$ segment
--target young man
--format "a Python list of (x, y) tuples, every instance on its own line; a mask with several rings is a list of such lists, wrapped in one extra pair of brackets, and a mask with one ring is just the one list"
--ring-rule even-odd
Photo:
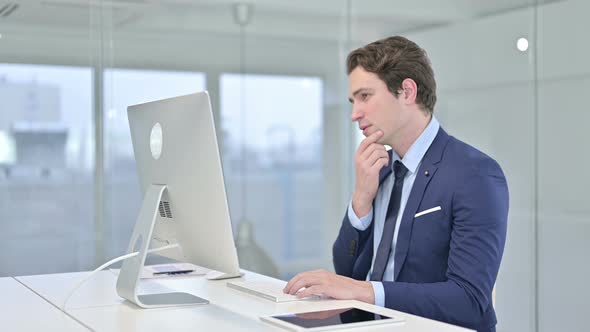
[[(349, 100), (353, 104), (352, 121), (357, 122), (365, 137), (355, 155), (356, 182), (353, 195), (333, 248), (333, 257), (336, 274), (324, 270), (299, 273), (285, 287), (285, 293), (294, 294), (303, 287), (298, 297), (321, 293), (337, 299), (355, 299), (481, 331), (495, 331), (496, 317), (492, 302), (492, 291), (497, 275), (505, 244), (508, 208), (508, 187), (500, 166), (490, 157), (449, 135), (441, 128), (433, 113), (436, 97), (436, 85), (432, 68), (424, 50), (406, 38), (395, 36), (371, 43), (350, 53), (347, 60), (349, 79)], [(385, 144), (393, 148), (387, 152)]]

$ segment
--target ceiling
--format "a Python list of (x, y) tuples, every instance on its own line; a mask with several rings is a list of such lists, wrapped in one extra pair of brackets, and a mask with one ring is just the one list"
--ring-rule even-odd
[[(240, 34), (240, 16), (248, 36), (274, 38), (296, 38), (326, 40), (342, 40), (349, 37), (353, 40), (365, 40), (388, 34), (410, 32), (479, 18), (531, 6), (537, 3), (557, 2), (554, 0), (420, 0), (416, 1), (398, 0), (325, 0), (321, 1), (261, 0), (245, 0), (240, 8), (245, 10), (240, 13), (235, 0), (0, 0), (0, 35), (3, 28), (49, 31), (87, 31), (101, 25), (113, 33), (172, 35), (197, 33)], [(347, 25), (349, 14), (351, 24)]]

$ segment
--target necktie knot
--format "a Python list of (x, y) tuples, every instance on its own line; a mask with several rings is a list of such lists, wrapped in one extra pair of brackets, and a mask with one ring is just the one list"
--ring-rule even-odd
[(403, 179), (408, 171), (408, 169), (398, 160), (397, 159), (394, 163), (393, 168), (394, 174), (396, 181)]

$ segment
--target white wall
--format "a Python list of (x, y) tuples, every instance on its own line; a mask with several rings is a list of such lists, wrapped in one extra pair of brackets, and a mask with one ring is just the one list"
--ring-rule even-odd
[[(510, 205), (508, 237), (497, 285), (498, 331), (534, 331), (535, 295), (534, 279), (538, 279), (538, 331), (586, 331), (585, 318), (589, 312), (587, 300), (590, 296), (590, 289), (585, 284), (590, 268), (583, 256), (590, 251), (588, 215), (590, 211), (587, 189), (590, 185), (590, 178), (585, 171), (590, 164), (584, 143), (590, 141), (588, 126), (590, 118), (584, 98), (590, 91), (590, 45), (587, 41), (589, 3), (584, 1), (564, 1), (539, 7), (538, 14), (531, 8), (410, 35), (427, 50), (433, 62), (439, 85), (439, 101), (436, 111), (443, 124), (451, 133), (486, 152), (498, 160), (506, 173), (510, 191)], [(524, 53), (515, 50), (518, 37), (528, 37), (530, 44), (529, 51)], [(534, 215), (538, 215), (538, 266), (535, 267)], [(538, 76), (538, 94), (535, 88), (535, 80)], [(534, 55), (536, 49), (538, 57), (536, 66)], [(538, 28), (535, 32), (535, 14)]]

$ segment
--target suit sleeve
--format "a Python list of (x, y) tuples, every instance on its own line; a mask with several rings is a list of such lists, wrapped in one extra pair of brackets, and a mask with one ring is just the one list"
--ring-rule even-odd
[(373, 216), (374, 212), (372, 207), (370, 211), (366, 216), (364, 216), (359, 218), (354, 211), (353, 207), (352, 206), (352, 200), (349, 204), (347, 212), (348, 220), (352, 226), (358, 230), (363, 231), (367, 229), (371, 223), (373, 219)]
[(333, 246), (333, 259), (335, 270), (337, 274), (349, 277), (353, 277), (353, 270), (361, 251), (367, 244), (370, 235), (372, 231), (372, 222), (370, 223), (368, 228), (364, 230), (358, 230), (352, 225), (348, 217), (348, 208), (344, 216), (338, 236)]
[(453, 218), (446, 281), (442, 282), (420, 284), (400, 282), (384, 282), (385, 297), (385, 306), (394, 309), (434, 319), (465, 326), (473, 326), (479, 323), (491, 304), (490, 296), (496, 279), (505, 244), (508, 209), (508, 190), (506, 180), (499, 166), (492, 159), (489, 163), (473, 169), (470, 176), (463, 177), (461, 183), (453, 194), (452, 207)]

